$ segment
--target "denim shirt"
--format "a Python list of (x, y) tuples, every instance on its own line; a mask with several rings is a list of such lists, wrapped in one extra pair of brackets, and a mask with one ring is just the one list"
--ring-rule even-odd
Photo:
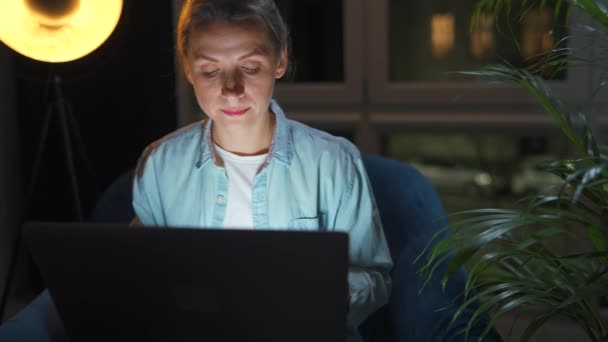
[[(371, 313), (387, 302), (390, 291), (390, 271), (392, 263), (373, 194), (360, 154), (356, 147), (346, 140), (287, 119), (278, 104), (273, 100), (270, 108), (276, 119), (273, 140), (266, 163), (254, 179), (252, 191), (253, 229), (343, 231), (349, 234), (349, 279), (350, 298), (349, 327), (356, 327)], [(147, 225), (182, 227), (222, 227), (228, 199), (228, 181), (221, 161), (215, 154), (211, 137), (212, 120), (203, 120), (183, 128), (149, 145), (140, 158), (133, 187), (133, 207), (141, 223)], [(352, 337), (357, 338), (355, 329), (351, 329)]]

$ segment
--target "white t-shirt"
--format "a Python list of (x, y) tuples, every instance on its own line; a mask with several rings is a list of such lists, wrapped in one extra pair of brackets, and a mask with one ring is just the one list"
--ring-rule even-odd
[(228, 181), (228, 188), (226, 212), (224, 217), (224, 227), (226, 228), (253, 229), (252, 204), (252, 194), (253, 180), (266, 160), (268, 154), (252, 156), (239, 156), (233, 153), (227, 151), (215, 144), (215, 149), (219, 156), (222, 158)]

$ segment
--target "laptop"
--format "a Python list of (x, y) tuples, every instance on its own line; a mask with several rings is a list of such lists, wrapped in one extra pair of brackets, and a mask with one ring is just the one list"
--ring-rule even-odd
[(344, 233), (294, 231), (132, 227), (113, 224), (29, 222), (24, 225), (24, 237), (60, 315), (71, 342), (90, 341), (302, 341), (334, 342), (346, 340), (346, 318), (348, 307), (347, 267), (348, 263), (348, 236)]

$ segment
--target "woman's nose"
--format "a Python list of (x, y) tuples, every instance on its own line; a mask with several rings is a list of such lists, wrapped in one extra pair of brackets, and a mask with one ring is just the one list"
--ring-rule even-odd
[(227, 96), (241, 96), (244, 91), (243, 76), (238, 72), (232, 72), (226, 75), (223, 79), (222, 91), (222, 95)]

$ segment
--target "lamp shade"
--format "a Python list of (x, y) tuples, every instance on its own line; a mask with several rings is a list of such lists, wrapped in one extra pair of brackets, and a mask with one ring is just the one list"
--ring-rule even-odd
[(71, 61), (83, 57), (98, 48), (111, 34), (119, 21), (124, 0), (0, 0), (0, 40), (8, 46), (19, 53), (36, 60), (55, 63)]

